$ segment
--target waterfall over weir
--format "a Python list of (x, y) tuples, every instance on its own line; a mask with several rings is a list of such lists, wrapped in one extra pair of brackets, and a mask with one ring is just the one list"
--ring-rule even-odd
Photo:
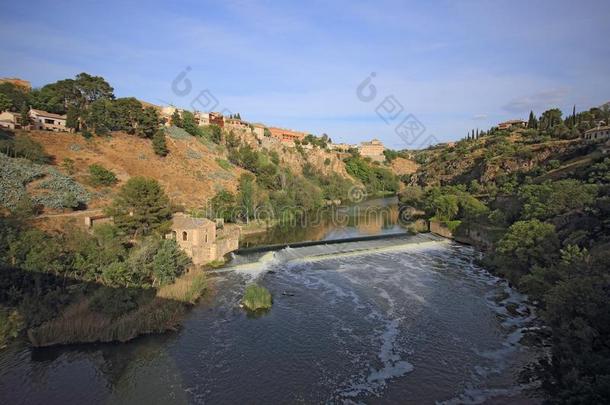
[(419, 234), (415, 235), (401, 234), (393, 234), (370, 238), (354, 238), (350, 239), (300, 243), (292, 246), (277, 246), (277, 250), (273, 250), (268, 247), (262, 247), (255, 249), (250, 249), (242, 253), (234, 254), (230, 263), (225, 267), (213, 272), (218, 273), (237, 270), (246, 270), (259, 271), (264, 269), (267, 265), (283, 263), (326, 260), (386, 252), (390, 252), (427, 247), (448, 242), (446, 239), (432, 234)]

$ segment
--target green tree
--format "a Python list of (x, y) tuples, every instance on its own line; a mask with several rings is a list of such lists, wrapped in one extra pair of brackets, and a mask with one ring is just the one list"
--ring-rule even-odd
[(542, 129), (546, 130), (550, 130), (556, 125), (562, 122), (562, 113), (560, 109), (554, 108), (555, 109), (550, 109), (544, 112), (540, 118), (540, 122)]
[(448, 195), (444, 194), (446, 195), (441, 195), (435, 198), (432, 203), (436, 218), (441, 221), (450, 221), (457, 215), (459, 210), (458, 201), (457, 197), (454, 195)]
[(227, 222), (233, 222), (235, 219), (236, 200), (235, 195), (224, 189), (219, 192), (212, 198), (210, 202), (214, 217), (219, 218), (223, 218)]
[(23, 129), (24, 128), (28, 128), (31, 123), (31, 121), (29, 111), (29, 107), (24, 103), (21, 108), (20, 111), (20, 119), (19, 121)]
[(200, 136), (201, 132), (195, 118), (194, 114), (190, 111), (184, 110), (182, 113), (182, 127), (185, 131), (194, 136)]
[(166, 156), (169, 152), (166, 143), (166, 138), (164, 129), (160, 129), (155, 132), (155, 134), (152, 139), (152, 143), (153, 149), (155, 154), (162, 157)]
[(534, 218), (543, 220), (575, 210), (582, 210), (586, 207), (592, 205), (598, 193), (598, 186), (591, 184), (585, 184), (575, 179), (566, 179), (553, 182), (547, 182), (540, 184), (525, 185), (521, 187), (518, 194), (523, 202), (522, 218), (527, 219), (532, 219)]
[(534, 115), (533, 111), (530, 111), (527, 127), (529, 129), (537, 129), (538, 125), (538, 122), (535, 115)]
[(503, 257), (505, 265), (511, 269), (506, 274), (515, 281), (522, 275), (527, 273), (534, 265), (541, 266), (550, 265), (556, 259), (559, 248), (559, 241), (555, 231), (554, 225), (542, 222), (536, 219), (525, 221), (518, 221), (511, 225), (506, 233), (498, 243), (497, 248), (497, 252)]
[(183, 128), (184, 127), (181, 114), (180, 113), (177, 109), (176, 109), (172, 115), (171, 120), (171, 124), (177, 127)]
[(0, 112), (2, 112), (10, 110), (13, 106), (12, 101), (9, 97), (2, 93), (0, 93)]
[(251, 218), (252, 218), (257, 207), (257, 186), (255, 178), (252, 174), (244, 173), (239, 179), (238, 207), (241, 211), (243, 217), (248, 224)]
[(152, 266), (153, 286), (161, 286), (169, 284), (175, 281), (175, 279), (186, 271), (191, 262), (190, 258), (183, 252), (179, 248), (174, 240), (164, 239), (161, 242), (157, 252), (153, 259)]
[(159, 128), (160, 122), (160, 118), (158, 113), (156, 109), (151, 107), (147, 107), (142, 110), (138, 118), (138, 125), (137, 132), (140, 136), (148, 138), (152, 138)]
[(171, 212), (169, 200), (160, 184), (154, 179), (142, 177), (133, 177), (122, 187), (112, 205), (108, 210), (109, 215), (113, 216), (116, 225), (127, 234), (133, 237), (137, 237), (154, 233), (158, 233), (162, 234), (168, 230), (170, 224)]
[(10, 100), (11, 105), (8, 109), (14, 110), (25, 104), (28, 104), (28, 98), (27, 94), (24, 89), (11, 83), (6, 82), (4, 83), (0, 83), (0, 93), (6, 98)]

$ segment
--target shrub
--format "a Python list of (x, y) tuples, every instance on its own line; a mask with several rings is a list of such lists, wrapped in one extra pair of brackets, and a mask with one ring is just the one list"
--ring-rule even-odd
[(14, 310), (10, 311), (0, 307), (0, 349), (6, 346), (9, 340), (17, 337), (23, 326), (23, 320), (19, 313)]
[(165, 136), (165, 132), (161, 129), (156, 132), (155, 133), (152, 139), (152, 143), (153, 149), (155, 154), (162, 157), (166, 156), (169, 152), (168, 148), (167, 148)]
[(101, 313), (110, 317), (115, 318), (138, 308), (137, 297), (138, 299), (139, 294), (137, 290), (121, 288), (117, 289), (113, 288), (102, 287), (96, 291), (89, 303), (89, 308), (95, 312)]
[(118, 180), (114, 173), (100, 165), (96, 164), (89, 165), (90, 179), (91, 183), (96, 186), (110, 186), (117, 183)]
[(49, 163), (51, 160), (50, 156), (46, 154), (41, 144), (26, 136), (22, 135), (15, 137), (4, 137), (5, 139), (0, 140), (0, 152), (4, 153), (9, 156), (17, 158), (18, 157), (25, 158), (36, 163)]
[(264, 287), (254, 284), (249, 284), (246, 288), (242, 302), (245, 308), (251, 311), (254, 311), (262, 309), (267, 309), (271, 308), (272, 304), (272, 297), (269, 291)]
[(219, 158), (215, 158), (216, 162), (219, 166), (225, 170), (229, 170), (233, 167), (231, 163), (224, 159)]
[(184, 273), (191, 262), (190, 258), (178, 248), (177, 243), (173, 240), (165, 239), (161, 241), (159, 248), (154, 257), (152, 263), (152, 274), (154, 279), (153, 284), (162, 286), (174, 282), (176, 278)]
[(74, 166), (74, 162), (73, 160), (69, 158), (65, 158), (62, 163), (62, 167), (69, 175), (73, 175), (76, 171), (75, 167)]

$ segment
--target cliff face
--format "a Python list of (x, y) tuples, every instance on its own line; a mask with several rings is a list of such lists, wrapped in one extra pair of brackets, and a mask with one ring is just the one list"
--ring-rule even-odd
[(492, 182), (499, 176), (508, 175), (522, 171), (528, 171), (543, 166), (551, 160), (566, 161), (571, 155), (583, 154), (583, 144), (578, 140), (567, 140), (551, 141), (535, 144), (526, 144), (521, 138), (498, 139), (489, 138), (462, 144), (423, 151), (421, 157), (425, 161), (412, 176), (412, 184), (429, 185), (442, 185), (464, 183), (468, 184), (472, 179), (482, 183)]
[(308, 149), (302, 146), (302, 153), (295, 147), (291, 147), (271, 137), (265, 138), (259, 141), (254, 134), (249, 131), (238, 131), (234, 130), (233, 132), (242, 142), (246, 143), (257, 150), (266, 150), (277, 153), (280, 159), (280, 165), (285, 166), (297, 174), (302, 174), (304, 166), (309, 163), (313, 168), (317, 172), (327, 175), (334, 173), (346, 178), (349, 178), (343, 162), (335, 152), (328, 151), (315, 147)]

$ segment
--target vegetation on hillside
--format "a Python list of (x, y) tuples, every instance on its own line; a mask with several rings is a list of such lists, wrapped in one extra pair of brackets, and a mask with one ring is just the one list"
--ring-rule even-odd
[(91, 234), (76, 227), (66, 228), (63, 233), (49, 233), (32, 227), (27, 219), (32, 212), (15, 210), (12, 214), (0, 217), (0, 319), (7, 320), (0, 329), (0, 345), (26, 328), (33, 343), (39, 345), (87, 341), (127, 340), (139, 334), (174, 328), (184, 310), (183, 303), (192, 303), (205, 287), (205, 280), (199, 277), (185, 275), (192, 262), (178, 247), (175, 241), (162, 239), (171, 214), (165, 193), (155, 180), (143, 178), (132, 178), (122, 188), (112, 207), (116, 223), (97, 225)]
[[(607, 109), (594, 108), (581, 113), (574, 113), (564, 119), (558, 109), (548, 110), (538, 118), (531, 114), (527, 129), (516, 128), (475, 133), (453, 146), (430, 149), (419, 153), (418, 160), (425, 165), (410, 179), (411, 184), (401, 195), (402, 203), (425, 211), (425, 215), (447, 221), (460, 220), (455, 236), (487, 249), (484, 261), (487, 268), (506, 278), (536, 302), (549, 329), (551, 348), (549, 355), (538, 360), (533, 369), (551, 403), (605, 403), (610, 401), (608, 386), (610, 379), (610, 284), (610, 159), (595, 152), (595, 146), (576, 141), (565, 144), (610, 115)], [(569, 164), (586, 158), (584, 165)]]

